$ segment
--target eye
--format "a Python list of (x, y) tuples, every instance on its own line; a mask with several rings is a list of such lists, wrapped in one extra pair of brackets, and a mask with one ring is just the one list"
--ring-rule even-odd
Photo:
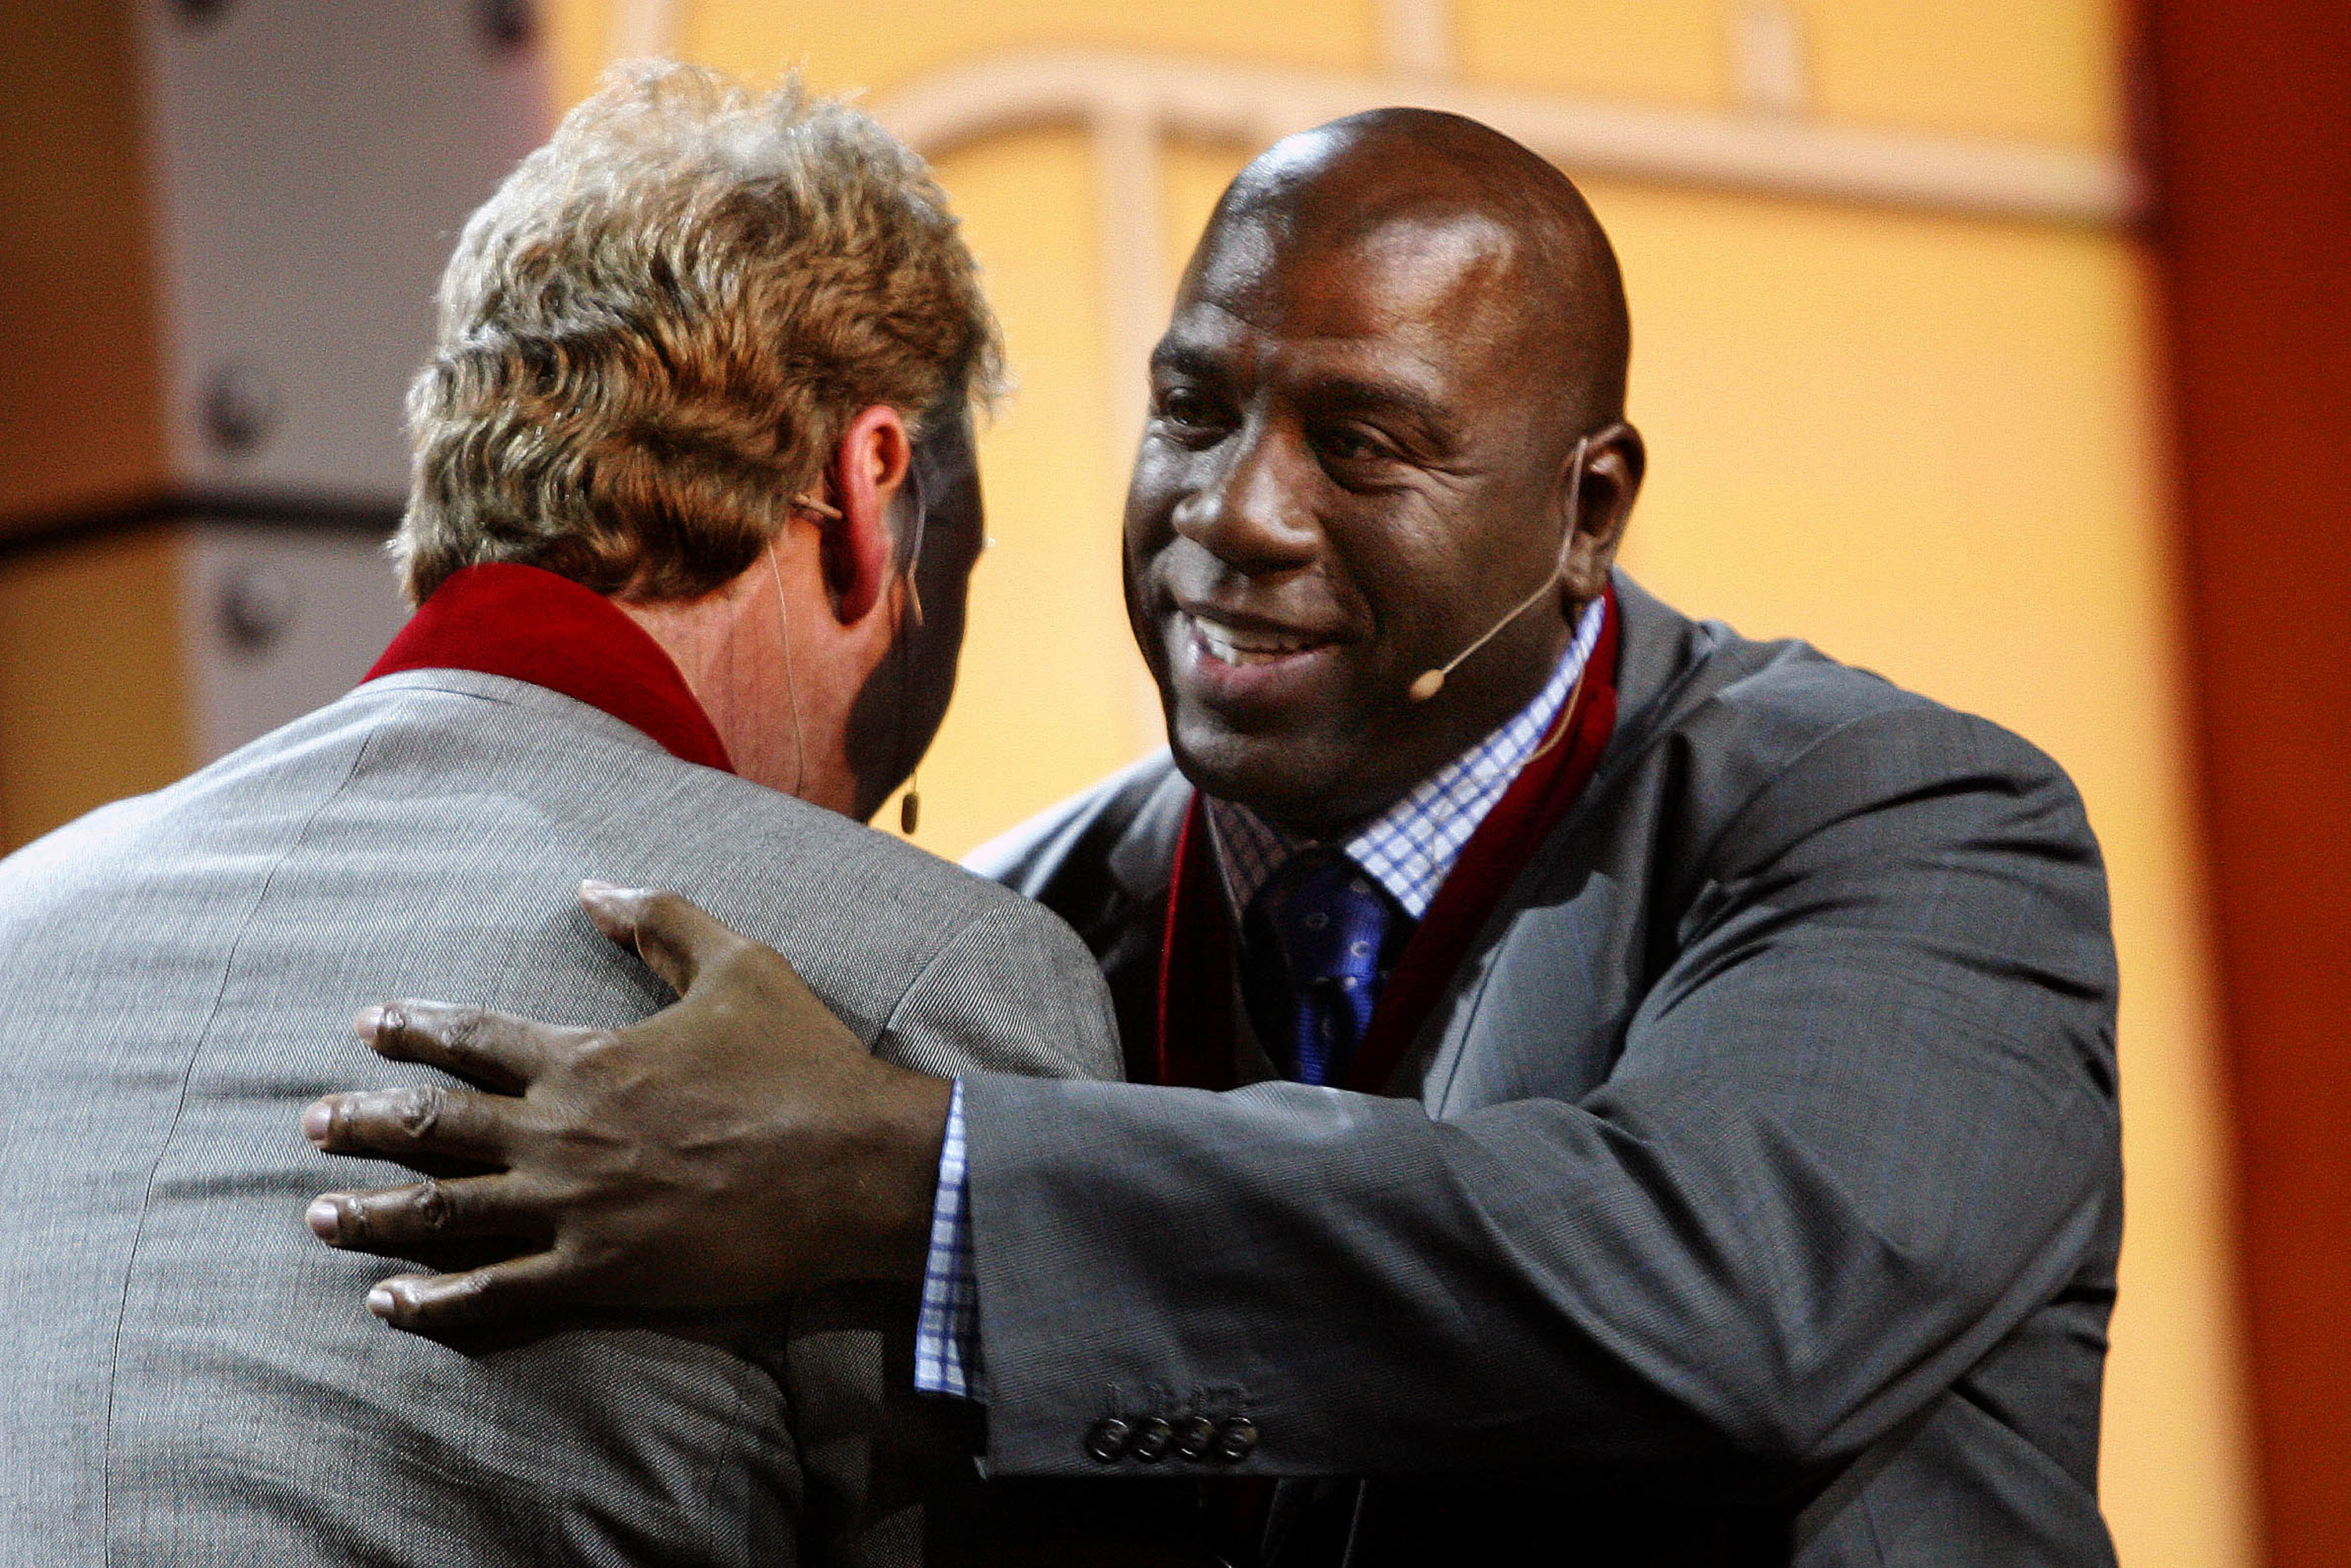
[(1219, 434), (1230, 422), (1219, 404), (1193, 385), (1179, 383), (1161, 388), (1155, 396), (1155, 417), (1169, 429), (1177, 439), (1196, 444)]
[(1354, 423), (1343, 423), (1322, 427), (1314, 433), (1315, 444), (1324, 456), (1332, 461), (1351, 465), (1374, 463), (1393, 457), (1395, 454), (1387, 441), (1367, 427)]

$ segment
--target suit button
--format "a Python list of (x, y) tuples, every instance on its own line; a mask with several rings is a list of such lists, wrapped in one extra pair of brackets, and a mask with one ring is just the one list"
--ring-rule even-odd
[(1259, 1441), (1259, 1432), (1253, 1421), (1245, 1416), (1236, 1416), (1224, 1421), (1218, 1430), (1216, 1448), (1217, 1458), (1227, 1462), (1238, 1462), (1245, 1458), (1253, 1451)]
[(1175, 1450), (1183, 1459), (1197, 1461), (1207, 1458), (1214, 1448), (1217, 1436), (1217, 1425), (1206, 1416), (1195, 1415), (1186, 1417), (1175, 1425)]
[(1129, 1456), (1142, 1463), (1155, 1463), (1165, 1456), (1173, 1436), (1173, 1427), (1164, 1418), (1154, 1416), (1144, 1420), (1138, 1425), (1128, 1446)]
[(1103, 1464), (1116, 1463), (1125, 1454), (1131, 1428), (1128, 1423), (1114, 1416), (1100, 1419), (1089, 1431), (1085, 1444), (1086, 1450), (1092, 1458)]

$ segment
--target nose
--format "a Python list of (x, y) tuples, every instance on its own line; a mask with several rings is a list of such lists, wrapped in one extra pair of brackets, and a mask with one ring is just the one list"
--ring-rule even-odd
[(1320, 552), (1322, 536), (1314, 510), (1315, 483), (1321, 475), (1301, 440), (1276, 422), (1251, 420), (1219, 446), (1220, 464), (1203, 485), (1177, 505), (1171, 519), (1176, 531), (1233, 570), (1253, 576), (1292, 570), (1313, 563)]

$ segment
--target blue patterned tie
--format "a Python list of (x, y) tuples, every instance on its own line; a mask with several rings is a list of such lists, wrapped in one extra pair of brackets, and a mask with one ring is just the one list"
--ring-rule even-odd
[(1388, 896), (1339, 851), (1317, 848), (1302, 852), (1281, 868), (1260, 894), (1268, 925), (1284, 959), (1292, 1006), (1290, 1074), (1309, 1085), (1343, 1079), (1353, 1051), (1367, 1029), (1379, 990), (1383, 950), (1395, 913)]

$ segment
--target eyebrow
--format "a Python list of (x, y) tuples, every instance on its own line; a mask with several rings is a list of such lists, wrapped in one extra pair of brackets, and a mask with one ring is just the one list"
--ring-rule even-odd
[[(1408, 385), (1336, 375), (1318, 378), (1305, 391), (1304, 401), (1322, 410), (1397, 413), (1428, 424), (1442, 424), (1450, 419), (1450, 409), (1436, 399)], [(1220, 382), (1229, 378), (1229, 367), (1221, 356), (1198, 345), (1164, 340), (1152, 352), (1149, 368), (1155, 373), (1178, 375), (1207, 382)]]
[(1416, 389), (1392, 382), (1365, 381), (1343, 376), (1320, 379), (1310, 387), (1304, 402), (1328, 411), (1399, 413), (1436, 431), (1448, 426), (1452, 413), (1446, 405)]
[(1197, 346), (1163, 340), (1151, 354), (1149, 364), (1152, 372), (1176, 374), (1206, 381), (1223, 380), (1228, 372), (1225, 365), (1216, 355)]

